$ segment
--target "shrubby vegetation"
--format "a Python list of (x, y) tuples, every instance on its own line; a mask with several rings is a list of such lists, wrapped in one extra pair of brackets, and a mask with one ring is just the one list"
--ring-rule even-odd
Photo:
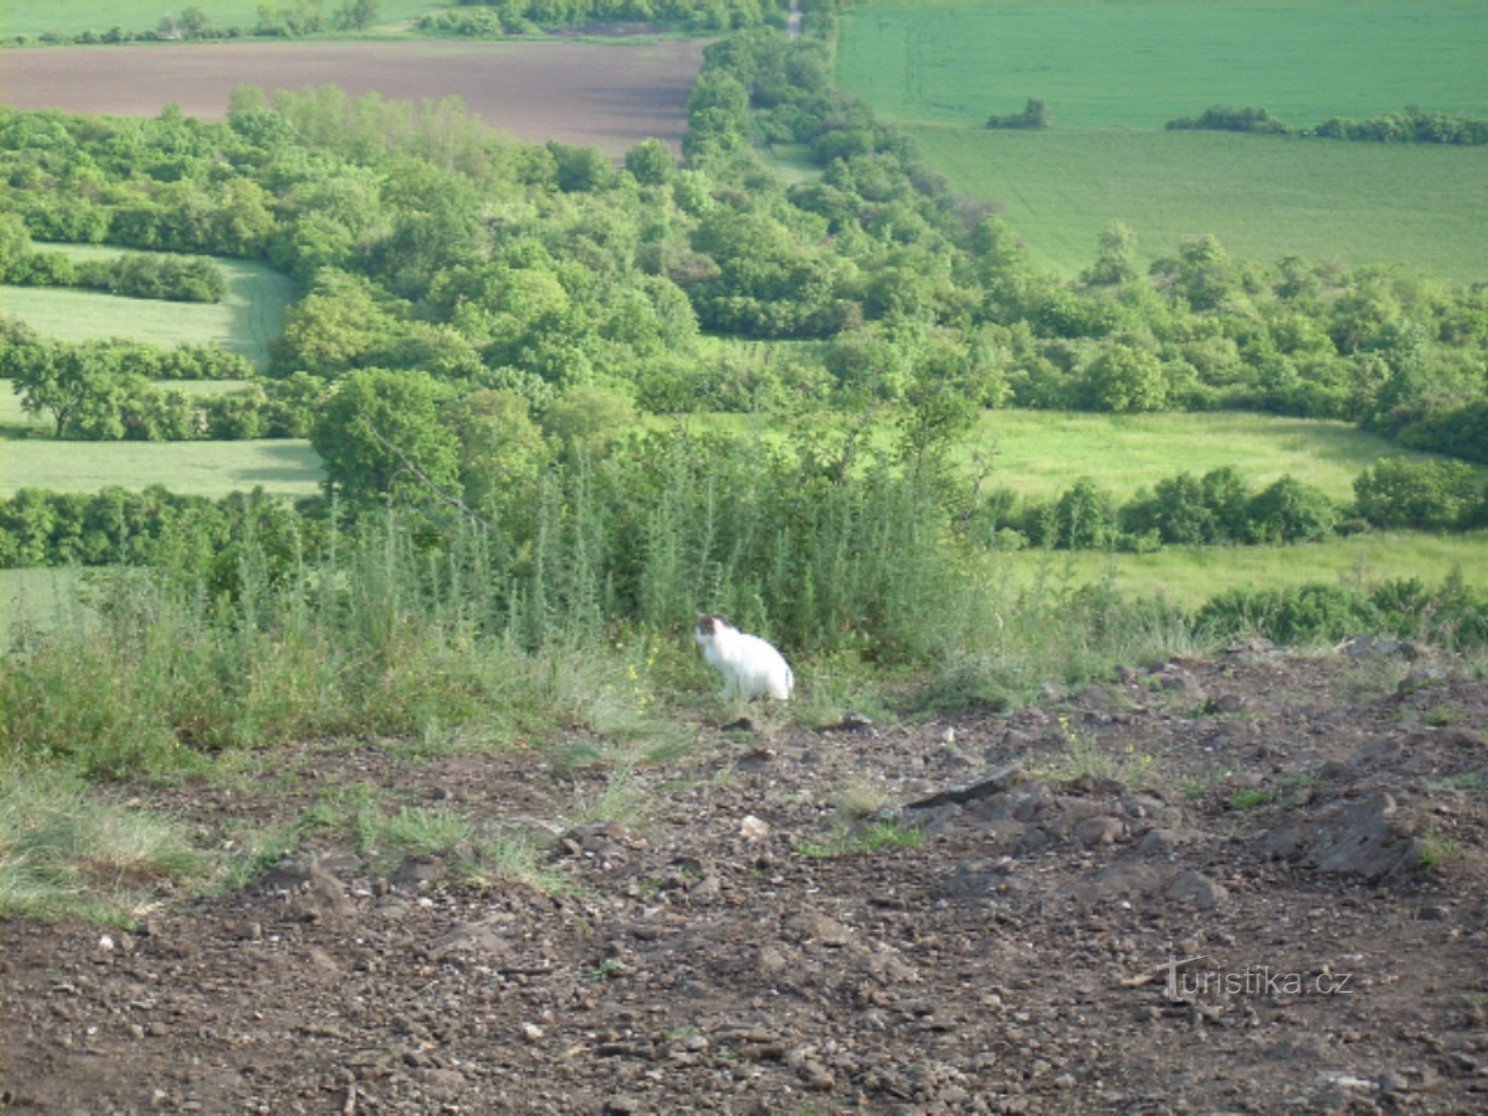
[(1443, 647), (1464, 649), (1482, 646), (1488, 639), (1488, 597), (1451, 579), (1434, 589), (1415, 579), (1392, 579), (1366, 590), (1331, 584), (1312, 584), (1295, 588), (1228, 591), (1215, 597), (1198, 611), (1196, 621), (1220, 639), (1259, 634), (1285, 644), (1340, 640), (1364, 632), (1404, 639), (1422, 639)]
[(1403, 111), (1355, 121), (1334, 117), (1312, 128), (1299, 127), (1277, 118), (1264, 108), (1252, 106), (1237, 109), (1227, 105), (1213, 105), (1197, 118), (1183, 117), (1169, 120), (1165, 127), (1170, 130), (1214, 130), (1284, 135), (1312, 136), (1344, 140), (1396, 143), (1437, 143), (1469, 146), (1488, 144), (1488, 119), (1428, 111), (1416, 105), (1407, 105)]
[(14, 214), (0, 214), (0, 282), (18, 285), (87, 288), (123, 296), (193, 302), (220, 302), (227, 293), (227, 277), (211, 260), (160, 255), (122, 255), (113, 259), (79, 260), (61, 252), (34, 250), (24, 222)]
[[(418, 20), (416, 28), (427, 33), (482, 37), (523, 35), (551, 29), (624, 22), (643, 22), (701, 32), (723, 32), (772, 22), (783, 26), (789, 7), (788, 0), (461, 0), (460, 6), (429, 13)], [(48, 31), (38, 38), (47, 45), (146, 42), (198, 42), (249, 37), (288, 38), (367, 30), (377, 24), (380, 12), (379, 0), (341, 0), (333, 7), (319, 0), (266, 0), (258, 5), (258, 20), (251, 26), (217, 26), (202, 8), (194, 5), (161, 17), (154, 28), (127, 28), (121, 25), (71, 34)], [(6, 45), (25, 46), (32, 41), (26, 36), (12, 36), (2, 40)]]
[(476, 37), (526, 34), (544, 28), (627, 22), (653, 23), (706, 32), (717, 32), (758, 26), (765, 22), (783, 23), (790, 6), (786, 0), (483, 0), (462, 0), (460, 7), (423, 15), (417, 26), (423, 31)]
[(986, 127), (993, 129), (1033, 130), (1048, 128), (1052, 122), (1052, 113), (1047, 103), (1042, 99), (1028, 98), (1022, 113), (1002, 115), (993, 114), (986, 120)]

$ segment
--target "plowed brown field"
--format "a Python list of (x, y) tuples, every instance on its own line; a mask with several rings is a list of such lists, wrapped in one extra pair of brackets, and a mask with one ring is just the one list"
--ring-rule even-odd
[(231, 89), (246, 83), (274, 90), (333, 84), (356, 96), (375, 91), (386, 98), (402, 100), (459, 96), (474, 115), (518, 138), (538, 142), (554, 139), (619, 153), (653, 135), (676, 146), (685, 128), (685, 105), (700, 66), (703, 43), (695, 40), (621, 46), (585, 43), (238, 43), (67, 48), (7, 49), (0, 61), (0, 102), (22, 109), (57, 108), (73, 112), (152, 116), (173, 101), (187, 113), (209, 119), (224, 118)]

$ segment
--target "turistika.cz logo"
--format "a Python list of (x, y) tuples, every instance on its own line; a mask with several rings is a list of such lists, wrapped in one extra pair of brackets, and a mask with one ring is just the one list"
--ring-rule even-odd
[(1308, 973), (1265, 966), (1248, 966), (1243, 969), (1196, 968), (1207, 957), (1198, 956), (1167, 962), (1165, 992), (1169, 1000), (1177, 1002), (1234, 997), (1284, 997), (1353, 995), (1352, 974), (1326, 971)]

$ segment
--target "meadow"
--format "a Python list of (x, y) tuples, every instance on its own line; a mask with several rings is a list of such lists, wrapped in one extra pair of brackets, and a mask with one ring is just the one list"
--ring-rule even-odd
[[(22, 319), (43, 335), (67, 341), (124, 338), (168, 347), (183, 343), (212, 343), (246, 356), (262, 367), (268, 363), (268, 344), (282, 332), (285, 310), (298, 294), (290, 277), (258, 262), (210, 256), (227, 276), (228, 296), (220, 303), (188, 303), (121, 297), (93, 291), (0, 285), (0, 312)], [(38, 250), (63, 252), (75, 258), (112, 258), (129, 252), (124, 248), (84, 245), (37, 244)]]
[[(1084, 476), (1093, 477), (1103, 489), (1122, 499), (1184, 471), (1197, 476), (1219, 467), (1232, 467), (1258, 488), (1286, 474), (1317, 488), (1336, 501), (1352, 500), (1354, 477), (1383, 457), (1427, 458), (1341, 421), (1299, 419), (1243, 412), (1116, 414), (1015, 410), (987, 410), (954, 453), (966, 469), (985, 474), (984, 489), (1006, 487), (1022, 495), (1042, 498), (1057, 495)], [(710, 430), (784, 438), (783, 432), (763, 417), (742, 415), (700, 415), (644, 420), (656, 429), (678, 424), (701, 436)], [(1480, 473), (1488, 483), (1488, 467)]]
[(276, 440), (217, 442), (61, 442), (49, 439), (23, 438), (1, 441), (0, 495), (9, 496), (22, 487), (43, 488), (63, 492), (92, 492), (111, 484), (135, 491), (159, 483), (180, 494), (216, 497), (261, 486), (270, 492), (296, 497), (316, 494), (324, 475), (320, 460), (306, 440)]
[(1056, 127), (1160, 129), (1171, 117), (1196, 115), (1211, 104), (1259, 105), (1298, 125), (1313, 125), (1335, 115), (1358, 117), (1390, 112), (1414, 102), (1434, 111), (1488, 115), (1488, 85), (1482, 81), (1483, 58), (1488, 57), (1488, 8), (1475, 0), (1370, 0), (1307, 0), (1303, 2), (1151, 0), (1049, 0), (1036, 4), (998, 0), (884, 0), (850, 11), (843, 19), (837, 74), (839, 86), (868, 100), (879, 113), (894, 120), (982, 125), (990, 113), (1017, 112), (1029, 96), (1049, 102)]
[(1316, 583), (1366, 589), (1386, 579), (1414, 577), (1431, 586), (1454, 574), (1466, 584), (1481, 591), (1488, 588), (1488, 531), (1457, 535), (1439, 535), (1420, 532), (1379, 532), (1288, 547), (1171, 547), (1148, 554), (1109, 554), (1091, 551), (1023, 551), (999, 557), (1007, 588), (1026, 591), (1041, 583), (1061, 590), (1106, 581), (1124, 594), (1158, 596), (1191, 609), (1219, 593), (1239, 589), (1278, 589)]
[[(1481, 60), (1488, 55), (1488, 8), (1478, 3), (1322, 0), (1299, 4), (1139, 2), (1113, 3), (1067, 0), (1031, 5), (988, 0), (941, 0), (927, 4), (878, 3), (847, 14), (837, 57), (837, 82), (918, 139), (930, 160), (967, 194), (1003, 203), (1009, 223), (1027, 240), (1036, 262), (1070, 276), (1089, 263), (1099, 229), (1114, 219), (1132, 227), (1146, 260), (1173, 252), (1182, 237), (1211, 232), (1238, 257), (1270, 260), (1291, 252), (1346, 265), (1399, 262), (1463, 282), (1485, 278), (1488, 255), (1488, 151), (1201, 133), (1165, 133), (1169, 118), (1197, 115), (1212, 104), (1259, 105), (1298, 125), (1391, 112), (1413, 102), (1434, 111), (1488, 115)], [(1053, 128), (1038, 134), (987, 131), (988, 114), (1017, 112), (1029, 96), (1043, 98), (1053, 111)]]
[(1184, 471), (1196, 476), (1229, 465), (1258, 487), (1288, 474), (1340, 501), (1353, 498), (1353, 478), (1384, 456), (1422, 457), (1342, 422), (1288, 418), (1237, 412), (1109, 415), (1105, 414), (1022, 411), (986, 411), (961, 451), (966, 457), (991, 455), (992, 470), (987, 484), (1011, 488), (1024, 495), (1047, 496), (1060, 492), (1082, 476), (1092, 476), (1104, 488), (1121, 498)]
[(1070, 278), (1092, 262), (1101, 228), (1118, 219), (1135, 231), (1142, 260), (1174, 255), (1185, 237), (1214, 234), (1233, 256), (1271, 262), (1291, 253), (1351, 268), (1388, 261), (1463, 283), (1481, 281), (1488, 272), (1488, 148), (1369, 144), (1204, 132), (1067, 130), (1017, 132), (939, 125), (907, 126), (930, 162), (962, 192), (1003, 203), (1003, 214), (1041, 265)]
[[(47, 32), (74, 34), (89, 31), (103, 32), (116, 26), (133, 31), (155, 30), (164, 14), (178, 13), (188, 5), (179, 8), (136, 0), (56, 0), (46, 4), (24, 2), (8, 4), (0, 21), (0, 35), (38, 37)], [(194, 6), (201, 10), (215, 27), (253, 27), (258, 24), (261, 5), (257, 0), (202, 0)], [(378, 0), (378, 24), (401, 24), (447, 5), (430, 0)], [(338, 6), (326, 3), (323, 8), (327, 15), (333, 15)], [(281, 9), (294, 10), (292, 2), (274, 5)]]

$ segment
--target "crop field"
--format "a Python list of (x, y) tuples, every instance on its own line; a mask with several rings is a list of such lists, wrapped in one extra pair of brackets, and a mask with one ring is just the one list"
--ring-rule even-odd
[[(1164, 122), (1221, 103), (1262, 106), (1296, 125), (1314, 125), (1336, 114), (1357, 119), (1418, 104), (1430, 110), (1488, 115), (1482, 59), (1488, 56), (1488, 5), (1453, 2), (1317, 0), (1301, 3), (1052, 0), (1035, 6), (992, 0), (945, 0), (911, 5), (894, 0), (855, 10), (844, 19), (837, 81), (908, 130), (959, 189), (1000, 203), (1041, 264), (1070, 275), (1089, 262), (1099, 228), (1116, 218), (1133, 227), (1146, 258), (1171, 253), (1182, 237), (1211, 232), (1236, 256), (1269, 260), (1290, 251), (1350, 265), (1396, 261), (1464, 282), (1488, 277), (1488, 228), (1480, 218), (1488, 201), (1488, 151), (1200, 133), (1165, 133)], [(1038, 133), (989, 132), (982, 126), (989, 113), (1016, 113), (1028, 97), (1043, 98), (1053, 112), (1053, 129)]]
[[(103, 32), (117, 26), (133, 31), (155, 30), (165, 13), (178, 14), (190, 5), (175, 6), (137, 0), (57, 0), (44, 4), (24, 1), (7, 5), (0, 19), (0, 35), (38, 37), (47, 32), (74, 34), (90, 31)], [(220, 28), (239, 27), (251, 28), (258, 24), (260, 4), (255, 0), (202, 0), (196, 6), (204, 13), (212, 26)], [(446, 6), (436, 0), (380, 0), (378, 7), (378, 24), (399, 24)], [(322, 9), (330, 17), (339, 5), (325, 4)], [(277, 8), (293, 10), (294, 5), (280, 3)]]
[(1398, 263), (1462, 283), (1488, 279), (1488, 147), (1461, 148), (1430, 145), (1384, 145), (1200, 132), (1055, 131), (1040, 134), (931, 125), (909, 128), (929, 160), (965, 193), (1002, 202), (1005, 216), (1040, 264), (1070, 277), (1092, 262), (1100, 229), (1115, 219), (1135, 230), (1144, 259), (1173, 255), (1185, 237), (1212, 233), (1234, 256), (1271, 262), (1289, 253), (1352, 267), (1381, 262)]
[(264, 440), (221, 442), (82, 442), (29, 438), (0, 442), (3, 464), (0, 474), (0, 495), (8, 496), (24, 486), (64, 492), (92, 492), (111, 484), (135, 490), (162, 483), (176, 493), (216, 497), (261, 486), (268, 492), (298, 497), (316, 494), (324, 474), (320, 460), (306, 440)]
[(1214, 103), (1264, 106), (1283, 119), (1309, 126), (1335, 115), (1355, 118), (1394, 111), (1412, 102), (1435, 111), (1488, 115), (1488, 85), (1482, 76), (1488, 54), (1488, 7), (1475, 0), (1304, 0), (1300, 2), (1237, 0), (1048, 0), (1035, 4), (1002, 0), (884, 0), (851, 12), (844, 20), (838, 63), (838, 82), (896, 120), (982, 125), (990, 113), (1017, 112), (1031, 95), (1049, 102), (1056, 127), (1161, 128), (1171, 117), (1193, 116)]
[(1050, 553), (1039, 551), (1016, 552), (1001, 559), (1010, 587), (1027, 589), (1041, 583), (1058, 590), (1110, 579), (1118, 590), (1144, 596), (1160, 595), (1185, 606), (1196, 606), (1218, 593), (1234, 589), (1284, 588), (1313, 582), (1366, 588), (1386, 579), (1413, 577), (1434, 585), (1455, 573), (1469, 586), (1488, 589), (1488, 532), (1460, 535), (1438, 535), (1419, 532), (1372, 533), (1297, 546), (1245, 547), (1171, 547), (1149, 554), (1107, 554), (1088, 551)]
[(7, 49), (0, 101), (24, 109), (56, 108), (78, 113), (154, 116), (166, 103), (178, 103), (186, 113), (208, 119), (224, 119), (231, 90), (246, 83), (277, 91), (336, 84), (353, 98), (372, 92), (393, 100), (459, 97), (473, 116), (526, 142), (555, 139), (620, 154), (651, 136), (678, 146), (687, 123), (685, 107), (701, 63), (701, 40), (667, 41), (620, 45), (554, 41), (524, 42), (249, 42)]
[[(244, 355), (261, 365), (267, 364), (269, 342), (282, 332), (285, 309), (298, 294), (291, 278), (264, 265), (244, 260), (210, 257), (227, 275), (229, 293), (221, 303), (191, 303), (121, 297), (92, 291), (0, 285), (0, 312), (20, 318), (44, 335), (70, 341), (120, 337), (169, 347), (183, 342), (212, 343)], [(113, 258), (129, 250), (103, 246), (36, 244), (38, 250), (58, 250), (78, 258)]]

